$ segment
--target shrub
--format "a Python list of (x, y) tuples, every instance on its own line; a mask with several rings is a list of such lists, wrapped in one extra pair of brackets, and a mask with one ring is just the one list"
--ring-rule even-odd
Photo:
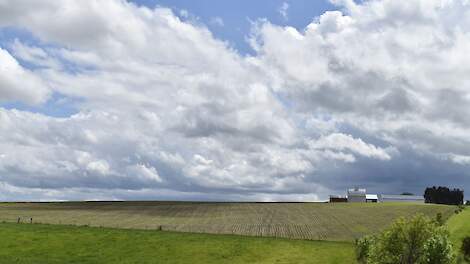
[(441, 212), (439, 212), (436, 214), (436, 218), (435, 220), (436, 224), (440, 226), (444, 225), (445, 221), (444, 220)]
[(424, 262), (422, 263), (435, 264), (452, 263), (454, 257), (452, 253), (452, 246), (449, 240), (449, 235), (448, 231), (442, 228), (438, 228), (435, 233), (431, 236), (424, 246)]
[(461, 252), (463, 253), (464, 257), (466, 260), (470, 260), (470, 236), (468, 236), (463, 239), (463, 240), (461, 248)]
[(445, 264), (452, 263), (454, 257), (452, 253), (452, 247), (449, 240), (449, 234), (445, 226), (440, 226), (434, 221), (421, 215), (418, 215), (408, 220), (403, 218), (398, 220), (390, 227), (378, 235), (360, 240), (356, 241), (356, 250), (357, 258), (360, 263), (375, 264)]
[(454, 212), (456, 213), (454, 214), (459, 214), (461, 212), (465, 209), (465, 206), (463, 205), (458, 205)]
[(374, 240), (372, 236), (365, 236), (362, 238), (358, 239), (357, 238), (355, 242), (356, 252), (356, 260), (361, 264), (365, 264), (367, 263), (367, 259), (369, 256), (369, 249), (374, 242), (373, 240)]

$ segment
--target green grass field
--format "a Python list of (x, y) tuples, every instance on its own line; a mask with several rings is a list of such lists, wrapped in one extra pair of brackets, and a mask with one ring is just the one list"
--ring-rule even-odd
[(322, 203), (200, 203), (178, 202), (68, 202), (66, 203), (0, 203), (0, 221), (15, 222), (19, 216), (27, 222), (32, 216), (34, 223), (82, 225), (139, 229), (156, 229), (160, 227), (166, 231), (176, 231), (200, 233), (247, 235), (251, 236), (274, 237), (301, 239), (339, 241), (351, 241), (366, 234), (377, 232), (388, 225), (399, 216), (410, 216), (420, 212), (433, 218), (440, 211), (446, 218), (452, 215), (455, 207), (450, 206), (400, 203), (364, 204), (338, 203), (334, 204)]
[(353, 244), (345, 242), (312, 241), (248, 237), (240, 236), (180, 233), (163, 231), (115, 229), (105, 228), (68, 226), (60, 225), (23, 224), (1, 223), (0, 228), (0, 263), (10, 264), (17, 263), (29, 263), (33, 264), (50, 263), (146, 263), (189, 263), (193, 264), (228, 263), (320, 263), (354, 263)]
[(455, 250), (458, 254), (462, 243), (462, 241), (465, 237), (470, 236), (470, 209), (467, 208), (460, 213), (454, 215), (447, 221), (447, 225), (451, 234), (451, 239)]

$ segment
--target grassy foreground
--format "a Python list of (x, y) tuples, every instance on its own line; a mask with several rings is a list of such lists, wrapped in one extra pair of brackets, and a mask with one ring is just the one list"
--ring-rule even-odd
[(364, 204), (338, 203), (334, 204), (320, 203), (219, 203), (173, 202), (67, 202), (63, 203), (0, 203), (0, 221), (15, 222), (19, 216), (28, 221), (32, 216), (35, 223), (80, 225), (99, 226), (117, 228), (148, 229), (157, 229), (161, 228), (166, 231), (175, 231), (220, 234), (233, 234), (255, 236), (338, 241), (351, 241), (366, 234), (377, 232), (387, 226), (397, 218), (403, 216), (411, 216), (419, 212), (433, 218), (437, 212), (441, 212), (445, 219), (453, 214), (455, 207), (439, 205), (398, 203)]
[(189, 263), (193, 264), (230, 263), (354, 263), (353, 244), (344, 242), (309, 241), (220, 235), (180, 233), (161, 231), (139, 230), (133, 230), (53, 225), (0, 223), (0, 263), (61, 263)]
[(470, 209), (468, 207), (460, 213), (454, 215), (448, 220), (447, 225), (451, 235), (451, 240), (454, 246), (456, 253), (458, 253), (460, 249), (462, 242), (465, 237), (470, 236)]

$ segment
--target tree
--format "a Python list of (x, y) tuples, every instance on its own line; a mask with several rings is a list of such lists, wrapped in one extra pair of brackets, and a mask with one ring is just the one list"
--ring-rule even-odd
[(424, 193), (425, 202), (428, 203), (444, 204), (453, 205), (459, 205), (463, 204), (464, 193), (463, 190), (457, 189), (452, 189), (452, 190), (447, 187), (443, 187), (441, 186), (437, 187), (433, 186), (434, 187), (427, 187)]
[(422, 215), (418, 215), (410, 219), (406, 219), (402, 218), (398, 220), (390, 227), (378, 235), (366, 237), (356, 241), (356, 250), (357, 258), (360, 263), (369, 264), (451, 264), (454, 258), (448, 232), (445, 226), (440, 226), (434, 221)]

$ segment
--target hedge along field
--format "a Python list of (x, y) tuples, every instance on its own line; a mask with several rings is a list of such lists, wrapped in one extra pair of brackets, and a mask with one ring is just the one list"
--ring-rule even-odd
[(63, 203), (0, 203), (0, 221), (15, 222), (19, 216), (27, 223), (32, 216), (34, 223), (81, 225), (121, 228), (144, 229), (161, 229), (167, 231), (220, 234), (232, 234), (254, 236), (317, 240), (350, 241), (361, 236), (379, 231), (401, 216), (410, 216), (420, 212), (433, 218), (440, 211), (446, 219), (452, 215), (455, 207), (438, 205), (400, 203), (367, 204), (363, 203), (257, 203), (220, 203), (198, 202), (65, 202)]
[(85, 264), (90, 263), (164, 263), (173, 264), (190, 263), (194, 264), (247, 263), (256, 263), (260, 264), (269, 263), (299, 264), (304, 263), (318, 264), (331, 263), (355, 263), (354, 256), (354, 248), (352, 243), (342, 242), (312, 241), (249, 237), (226, 235), (192, 234), (150, 230), (133, 230), (55, 225), (0, 223), (0, 263), (10, 264), (14, 263), (29, 264), (46, 263), (50, 264), (75, 263)]

